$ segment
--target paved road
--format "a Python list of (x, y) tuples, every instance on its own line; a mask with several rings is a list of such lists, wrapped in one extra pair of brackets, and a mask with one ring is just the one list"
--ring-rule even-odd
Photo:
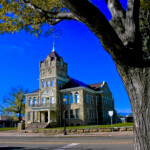
[(101, 136), (93, 137), (72, 137), (66, 136), (68, 137), (20, 137), (16, 136), (12, 137), (4, 137), (0, 136), (0, 150), (21, 150), (19, 149), (26, 150), (71, 150), (133, 150), (133, 137), (131, 136), (115, 136), (99, 137)]

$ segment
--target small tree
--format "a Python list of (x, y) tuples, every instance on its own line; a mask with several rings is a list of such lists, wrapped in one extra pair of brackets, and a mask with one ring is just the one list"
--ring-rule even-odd
[(15, 118), (18, 113), (19, 115), (19, 123), (21, 120), (21, 115), (25, 113), (25, 105), (24, 103), (25, 97), (26, 92), (27, 94), (27, 90), (26, 90), (21, 87), (19, 88), (12, 88), (10, 92), (9, 91), (8, 95), (3, 98), (4, 105), (3, 108), (4, 112), (5, 112), (12, 115)]

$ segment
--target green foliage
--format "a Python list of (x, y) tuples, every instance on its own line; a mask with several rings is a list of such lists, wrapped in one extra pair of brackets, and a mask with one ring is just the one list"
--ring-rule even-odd
[(150, 8), (150, 0), (141, 0), (141, 8), (145, 10), (149, 10)]
[(25, 94), (27, 93), (27, 90), (25, 90), (21, 87), (22, 88), (13, 88), (12, 87), (11, 92), (7, 93), (9, 94), (3, 98), (4, 106), (3, 105), (3, 110), (15, 118), (13, 119), (16, 119), (16, 114), (19, 114), (19, 122), (21, 118), (21, 114), (24, 114), (25, 112), (25, 106), (24, 102), (25, 98)]
[[(24, 29), (24, 30), (29, 32), (37, 36), (42, 33), (42, 25), (47, 22), (46, 17), (46, 16), (40, 14), (40, 13), (29, 7), (27, 7), (23, 4), (18, 2), (18, 0), (0, 0), (0, 7), (1, 5), (0, 14), (0, 32), (1, 34), (6, 33), (11, 33), (18, 32)], [(46, 11), (51, 11), (55, 12), (55, 11), (60, 9), (60, 4), (58, 0), (32, 0), (32, 4), (36, 6), (34, 7), (38, 7), (41, 8)]]
[(149, 51), (150, 45), (150, 9), (148, 10), (141, 9), (140, 14), (140, 27), (142, 42), (142, 49), (144, 53), (144, 58), (149, 59), (150, 59), (150, 49)]
[(10, 128), (0, 128), (0, 131), (4, 131), (13, 130), (17, 130), (17, 127), (12, 127)]

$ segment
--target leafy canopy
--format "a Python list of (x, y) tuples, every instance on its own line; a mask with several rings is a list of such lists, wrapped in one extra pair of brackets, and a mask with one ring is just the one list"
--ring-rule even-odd
[(25, 90), (21, 87), (17, 88), (12, 88), (10, 92), (3, 98), (4, 105), (0, 108), (4, 110), (3, 111), (10, 115), (14, 115), (12, 116), (16, 117), (16, 114), (20, 114), (18, 115), (22, 116), (20, 115), (25, 113), (25, 106), (24, 102), (25, 98), (25, 94), (27, 93), (27, 90)]
[[(52, 33), (53, 29), (53, 27), (51, 26), (55, 25), (57, 19), (54, 15), (57, 13), (62, 12), (66, 12), (67, 10), (63, 8), (61, 4), (60, 5), (60, 0), (13, 0), (0, 0), (0, 32), (1, 34), (6, 33), (13, 33), (16, 31), (18, 32), (24, 29), (26, 31), (36, 35), (37, 37), (42, 31), (42, 26), (46, 23), (50, 25), (48, 30), (47, 33)], [(141, 0), (141, 7), (145, 9), (149, 9), (150, 7), (150, 1), (148, 0)], [(91, 2), (92, 4), (92, 0), (88, 0)], [(41, 11), (42, 9), (42, 13)], [(49, 14), (50, 12), (50, 16)]]
[[(47, 20), (46, 16), (45, 16), (31, 8), (26, 6), (17, 0), (0, 0), (0, 8), (1, 6), (0, 13), (0, 33), (13, 33), (16, 31), (20, 31), (23, 29), (27, 31), (36, 35), (42, 32), (42, 25), (47, 22)], [(59, 11), (61, 10), (59, 0), (32, 0), (32, 4), (36, 6), (37, 7), (41, 8), (45, 11), (53, 11), (51, 12)]]

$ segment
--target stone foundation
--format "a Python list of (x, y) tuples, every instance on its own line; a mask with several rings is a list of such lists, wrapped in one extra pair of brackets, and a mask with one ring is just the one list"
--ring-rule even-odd
[[(129, 131), (133, 131), (133, 127), (116, 127), (114, 128), (101, 128), (97, 129), (99, 128), (95, 129), (66, 129), (66, 132), (69, 133), (77, 134), (84, 133), (99, 132), (120, 132)], [(63, 129), (45, 129), (41, 130), (36, 129), (32, 130), (23, 130), (20, 132), (25, 133), (45, 133), (58, 134), (63, 133)], [(18, 126), (19, 128), (19, 125)]]

